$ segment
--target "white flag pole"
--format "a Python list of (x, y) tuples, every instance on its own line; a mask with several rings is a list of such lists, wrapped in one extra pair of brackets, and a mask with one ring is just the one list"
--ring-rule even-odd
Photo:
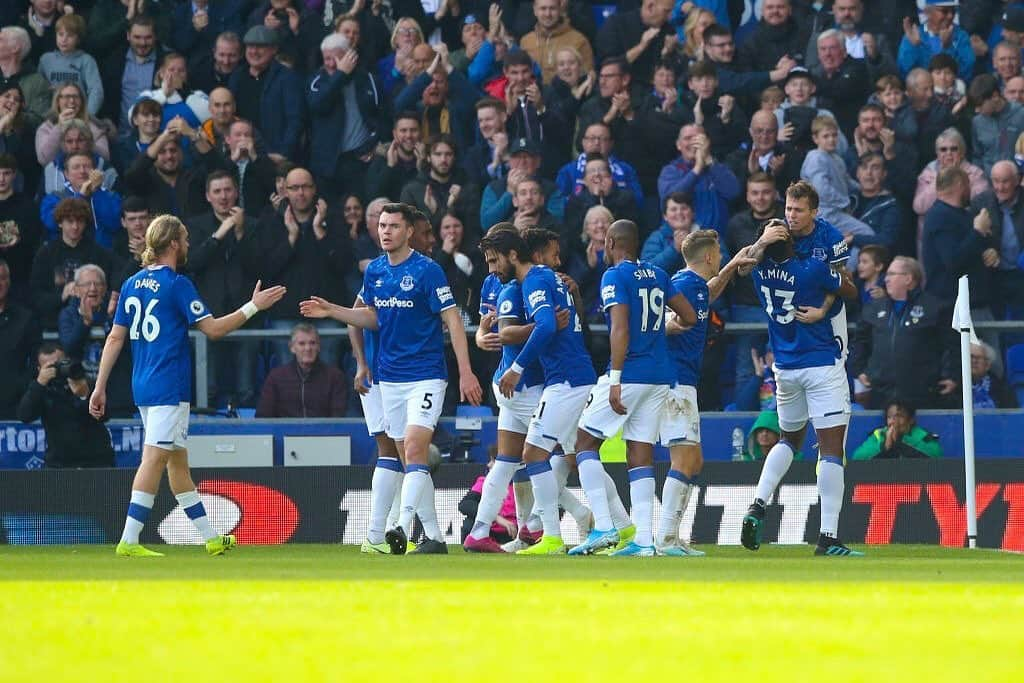
[(969, 282), (965, 274), (959, 280), (959, 288), (953, 318), (953, 326), (960, 334), (961, 368), (961, 376), (963, 408), (964, 458), (965, 467), (966, 521), (968, 548), (976, 548), (977, 540), (976, 488), (975, 483), (975, 452), (972, 380), (970, 358), (970, 349), (972, 340), (976, 340), (970, 313)]

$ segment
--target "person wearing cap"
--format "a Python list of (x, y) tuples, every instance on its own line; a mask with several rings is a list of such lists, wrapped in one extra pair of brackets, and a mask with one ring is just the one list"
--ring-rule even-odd
[(300, 80), (293, 70), (276, 61), (278, 38), (277, 32), (259, 24), (249, 29), (244, 36), (246, 66), (234, 72), (229, 80), (229, 88), (235, 96), (238, 115), (255, 123), (263, 136), (269, 156), (275, 161), (293, 158), (297, 152), (304, 121), (304, 102)]
[(770, 71), (776, 68), (781, 58), (788, 56), (798, 64), (803, 64), (805, 55), (804, 51), (808, 42), (809, 28), (793, 14), (791, 0), (764, 0), (761, 11), (762, 16), (756, 27), (739, 48), (736, 59), (739, 70), (756, 71)]
[[(305, 3), (300, 0), (262, 0), (250, 13), (246, 22), (247, 27), (263, 26), (275, 32), (277, 36), (277, 46), (281, 55), (299, 72), (305, 73), (308, 68), (318, 62), (317, 48), (319, 39), (323, 34), (323, 26), (320, 14), (307, 8)], [(251, 2), (246, 2), (246, 6), (251, 6)]]
[(593, 67), (593, 53), (589, 42), (586, 37), (571, 25), (560, 0), (533, 0), (533, 11), (537, 21), (535, 28), (521, 38), (520, 46), (541, 68), (543, 84), (549, 84), (556, 73), (556, 56), (559, 50), (565, 47), (571, 47), (577, 50), (583, 61), (583, 70), (588, 73)]
[[(536, 177), (541, 166), (542, 150), (539, 144), (526, 138), (514, 138), (508, 147), (508, 168), (504, 176), (493, 180), (487, 185), (483, 193), (480, 210), (481, 226), (492, 226), (499, 222), (511, 220), (515, 212), (514, 198), (518, 184), (523, 180)], [(558, 190), (555, 185), (545, 178), (540, 178), (541, 192), (546, 199), (545, 212), (560, 218), (563, 214), (565, 198)]]
[[(831, 111), (818, 105), (816, 98), (816, 79), (806, 68), (797, 66), (791, 70), (783, 86), (786, 98), (775, 112), (780, 133), (788, 130), (788, 140), (784, 147), (788, 162), (794, 164), (797, 169), (801, 166), (806, 155), (814, 146), (811, 134), (811, 124), (814, 118), (822, 115), (836, 117)], [(845, 135), (840, 129), (838, 147), (839, 155), (845, 154), (849, 144)]]
[(365, 178), (382, 132), (387, 130), (382, 95), (373, 75), (359, 66), (359, 54), (350, 46), (348, 38), (338, 33), (330, 33), (320, 43), (324, 64), (312, 77), (306, 90), (306, 99), (311, 121), (311, 148), (310, 167), (316, 178), (318, 187), (329, 196), (349, 194), (365, 197)]
[(925, 24), (919, 25), (910, 16), (903, 19), (904, 35), (900, 42), (897, 59), (901, 77), (906, 77), (913, 68), (927, 68), (932, 57), (939, 52), (946, 52), (955, 58), (959, 67), (959, 77), (966, 81), (971, 79), (976, 58), (968, 34), (954, 23), (958, 0), (926, 0), (924, 11), (926, 19)]

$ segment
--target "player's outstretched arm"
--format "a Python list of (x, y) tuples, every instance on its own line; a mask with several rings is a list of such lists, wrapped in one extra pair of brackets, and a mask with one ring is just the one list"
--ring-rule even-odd
[(464, 326), (459, 311), (455, 305), (441, 312), (441, 317), (449, 332), (453, 350), (458, 363), (460, 380), (460, 400), (467, 401), (472, 405), (477, 406), (482, 402), (483, 394), (478, 380), (473, 372), (469, 356), (468, 343)]
[(739, 251), (721, 270), (717, 275), (711, 278), (708, 282), (709, 295), (710, 303), (714, 302), (723, 293), (725, 289), (738, 272), (744, 270), (749, 273), (759, 261), (749, 256), (748, 248), (744, 248)]
[(378, 329), (378, 322), (375, 309), (365, 305), (361, 308), (348, 308), (334, 304), (320, 297), (314, 296), (307, 300), (300, 302), (300, 313), (305, 317), (319, 319), (330, 318), (348, 325), (353, 325), (361, 328), (374, 330)]
[(104, 344), (94, 390), (90, 398), (89, 407), (90, 415), (96, 419), (101, 419), (105, 413), (106, 396), (105, 391), (107, 382), (124, 344), (127, 327), (118, 324), (114, 324)]
[(231, 332), (238, 329), (259, 312), (269, 309), (283, 297), (286, 292), (286, 288), (280, 285), (271, 287), (265, 290), (261, 289), (262, 281), (257, 281), (253, 293), (252, 299), (234, 312), (217, 318), (207, 317), (197, 322), (196, 327), (211, 340), (219, 340)]

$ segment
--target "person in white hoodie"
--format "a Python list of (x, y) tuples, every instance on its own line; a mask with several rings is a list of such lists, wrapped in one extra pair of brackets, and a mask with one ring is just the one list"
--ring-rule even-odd
[(85, 21), (78, 14), (66, 14), (56, 21), (56, 38), (57, 50), (43, 54), (39, 61), (39, 73), (55, 88), (66, 82), (72, 82), (80, 86), (86, 96), (86, 109), (90, 115), (96, 115), (103, 103), (104, 92), (99, 70), (94, 58), (79, 48), (85, 33)]

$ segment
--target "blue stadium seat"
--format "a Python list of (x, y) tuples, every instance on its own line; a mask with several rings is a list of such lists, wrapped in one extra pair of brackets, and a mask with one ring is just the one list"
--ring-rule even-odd
[(1006, 380), (1013, 389), (1017, 397), (1019, 405), (1024, 406), (1024, 344), (1017, 344), (1007, 349), (1005, 368), (1006, 376)]
[(618, 7), (614, 4), (592, 4), (592, 10), (596, 26), (598, 30), (609, 17), (616, 13)]

